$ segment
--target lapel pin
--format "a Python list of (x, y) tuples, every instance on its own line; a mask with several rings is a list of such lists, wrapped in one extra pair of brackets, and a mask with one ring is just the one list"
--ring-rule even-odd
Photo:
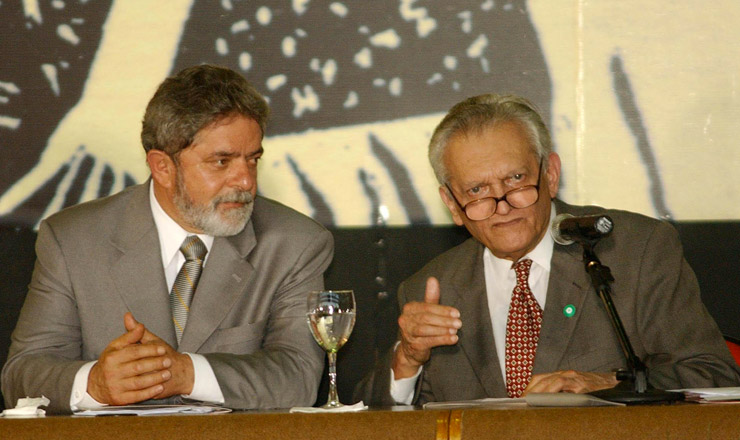
[(572, 304), (567, 304), (563, 309), (563, 314), (568, 318), (570, 318), (574, 316), (576, 312), (576, 307)]

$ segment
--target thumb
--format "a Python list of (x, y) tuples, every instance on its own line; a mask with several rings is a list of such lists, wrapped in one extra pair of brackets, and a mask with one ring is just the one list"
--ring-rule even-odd
[(130, 344), (134, 344), (140, 342), (145, 330), (144, 326), (136, 321), (131, 312), (127, 312), (124, 316), (124, 325), (127, 331), (126, 335), (126, 342)]
[(440, 288), (439, 281), (434, 277), (430, 277), (427, 279), (424, 300), (425, 303), (434, 304), (439, 304), (440, 294)]
[(126, 312), (124, 316), (124, 323), (126, 330), (130, 332), (134, 330), (139, 323), (138, 322), (133, 316), (134, 315), (130, 312)]

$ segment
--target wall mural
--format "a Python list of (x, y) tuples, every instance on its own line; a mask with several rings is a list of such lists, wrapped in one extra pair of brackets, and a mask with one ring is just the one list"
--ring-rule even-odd
[(740, 116), (737, 76), (740, 6), (729, 0), (705, 3), (657, 1), (648, 5), (632, 0), (601, 6), (582, 0), (452, 0), (344, 0), (219, 0), (0, 0), (0, 222), (35, 226), (45, 216), (76, 203), (114, 193), (149, 177), (138, 135), (146, 103), (163, 78), (190, 65), (205, 62), (228, 66), (244, 74), (268, 99), (273, 113), (264, 143), (266, 153), (260, 166), (259, 193), (302, 211), (330, 227), (451, 223), (425, 155), (430, 133), (449, 107), (468, 96), (492, 91), (526, 95), (542, 109), (564, 163), (561, 197), (573, 203), (592, 203), (638, 211), (656, 217), (684, 219), (740, 219), (740, 180), (734, 171), (740, 166), (740, 150), (734, 146), (734, 129)]

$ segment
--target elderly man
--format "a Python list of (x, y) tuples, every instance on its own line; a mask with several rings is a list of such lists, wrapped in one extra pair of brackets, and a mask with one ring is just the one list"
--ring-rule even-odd
[(305, 322), (306, 292), (323, 288), (323, 273), (333, 257), (333, 240), (329, 232), (308, 218), (276, 202), (257, 196), (257, 164), (263, 153), (262, 142), (268, 114), (267, 103), (242, 76), (228, 69), (202, 64), (182, 71), (162, 83), (146, 108), (141, 136), (152, 179), (115, 195), (67, 209), (41, 222), (36, 247), (37, 261), (25, 303), (12, 340), (9, 359), (2, 372), (2, 386), (7, 405), (13, 406), (18, 397), (46, 395), (51, 400), (50, 410), (60, 412), (109, 404), (119, 405), (158, 399), (177, 401), (182, 397), (238, 408), (266, 408), (313, 404), (323, 368), (323, 354), (312, 339)]
[(612, 268), (614, 300), (635, 350), (649, 367), (649, 383), (658, 388), (733, 386), (740, 384), (740, 370), (734, 363), (715, 324), (701, 302), (696, 278), (684, 258), (676, 231), (665, 223), (630, 212), (571, 206), (556, 199), (561, 167), (559, 156), (552, 151), (549, 133), (537, 111), (526, 99), (513, 96), (484, 95), (468, 99), (453, 107), (436, 129), (430, 142), (429, 157), (440, 185), (439, 193), (457, 225), (464, 225), (473, 237), (436, 258), (400, 286), (398, 296), (403, 314), (398, 318), (400, 341), (357, 388), (356, 396), (374, 404), (415, 403), (499, 397), (518, 397), (530, 392), (587, 392), (614, 387), (618, 383), (614, 370), (627, 366), (613, 327), (584, 270), (580, 245), (556, 246), (549, 231), (556, 214), (609, 214), (615, 223), (614, 233), (600, 241), (596, 248), (603, 263)]

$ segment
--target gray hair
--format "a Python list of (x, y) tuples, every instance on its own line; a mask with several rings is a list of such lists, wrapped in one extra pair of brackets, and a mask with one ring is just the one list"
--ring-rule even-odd
[(453, 136), (479, 132), (484, 129), (503, 122), (516, 122), (525, 130), (534, 153), (541, 159), (546, 167), (549, 154), (552, 150), (551, 137), (535, 105), (523, 97), (512, 95), (485, 94), (469, 98), (453, 106), (436, 128), (430, 141), (428, 156), (438, 182), (442, 185), (448, 183), (448, 174), (443, 159), (445, 148)]
[(147, 152), (154, 149), (163, 151), (173, 157), (192, 143), (195, 136), (200, 130), (227, 117), (237, 114), (251, 118), (258, 123), (264, 136), (270, 109), (265, 100), (243, 76), (228, 68), (205, 64), (185, 68), (174, 76), (168, 78), (160, 85), (148, 104), (143, 120), (141, 138), (143, 147)]

